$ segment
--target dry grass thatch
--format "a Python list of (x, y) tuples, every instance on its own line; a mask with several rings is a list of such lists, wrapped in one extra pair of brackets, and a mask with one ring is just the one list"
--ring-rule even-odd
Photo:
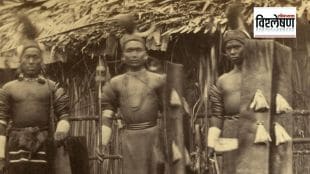
[[(26, 0), (4, 0), (2, 6), (0, 3), (0, 48), (1, 52), (14, 48), (16, 44), (14, 37), (14, 26), (16, 13), (22, 13), (29, 15), (40, 29), (40, 40), (50, 47), (55, 46), (61, 50), (71, 50), (75, 48), (87, 47), (89, 45), (93, 45), (100, 44), (105, 38), (111, 34), (121, 35), (122, 30), (115, 25), (111, 20), (115, 15), (122, 13), (134, 13), (138, 15), (140, 23), (139, 26), (141, 30), (147, 28), (151, 22), (155, 22), (160, 30), (161, 36), (165, 35), (202, 32), (206, 34), (212, 34), (217, 30), (225, 31), (227, 20), (225, 15), (225, 11), (229, 5), (235, 1), (223, 0), (128, 0), (110, 0), (106, 1), (98, 0)], [(248, 26), (252, 23), (252, 7), (257, 6), (298, 6), (298, 12), (300, 16), (310, 5), (305, 1), (297, 1), (293, 4), (289, 4), (290, 1), (268, 0), (246, 0), (242, 2), (244, 8), (243, 15)]]

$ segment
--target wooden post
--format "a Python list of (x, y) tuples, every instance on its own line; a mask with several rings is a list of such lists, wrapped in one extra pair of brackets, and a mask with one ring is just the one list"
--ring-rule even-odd
[[(103, 149), (102, 144), (102, 132), (101, 128), (102, 124), (102, 109), (101, 105), (102, 91), (101, 92), (102, 88), (102, 81), (98, 81), (98, 108), (99, 112), (98, 110), (99, 118), (97, 123), (98, 135), (98, 140), (99, 150), (101, 154)], [(99, 169), (98, 173), (101, 173), (103, 170), (103, 165), (101, 163), (97, 163), (99, 164)], [(98, 67), (101, 66), (102, 66), (102, 60), (100, 56), (99, 55), (98, 62)], [(99, 74), (96, 75), (101, 76), (102, 76), (101, 71), (100, 71), (95, 72)]]
[[(167, 81), (165, 91), (165, 96), (164, 115), (166, 122), (166, 130), (165, 134), (167, 135), (166, 137), (167, 144), (166, 142), (167, 149), (168, 165), (169, 171), (166, 171), (170, 174), (185, 174), (185, 157), (183, 127), (183, 118), (184, 112), (183, 105), (178, 106), (172, 106), (170, 102), (172, 91), (175, 90), (182, 101), (183, 93), (183, 65), (171, 63), (167, 63)], [(182, 158), (176, 161), (173, 160), (172, 155), (173, 157), (172, 146), (174, 141), (181, 153)]]
[(272, 106), (272, 88), (273, 56), (273, 41), (259, 41), (251, 40), (245, 43), (245, 55), (242, 69), (241, 100), (240, 113), (238, 138), (239, 140), (239, 146), (236, 167), (236, 174), (269, 174), (269, 156), (270, 142), (262, 143), (254, 143), (256, 134), (258, 129), (258, 123), (262, 123), (263, 128), (269, 133), (270, 127), (270, 122), (271, 114), (270, 109), (265, 111), (255, 111), (249, 107), (257, 90), (260, 89), (269, 106)]
[[(276, 111), (277, 104), (276, 97), (279, 93), (291, 106), (292, 102), (292, 89), (291, 76), (292, 54), (290, 48), (273, 41), (249, 40), (245, 45), (245, 54), (242, 70), (241, 103), (239, 125), (239, 145), (236, 170), (236, 174), (292, 174), (292, 141), (286, 141), (276, 146), (275, 125), (276, 122), (285, 129), (278, 132), (287, 132), (292, 138), (293, 124), (292, 112), (277, 114)], [(267, 111), (254, 111), (249, 106), (253, 99), (254, 94), (257, 89), (261, 90), (263, 95), (270, 107)], [(261, 122), (266, 130), (267, 133), (271, 135), (271, 141), (267, 141), (264, 143), (254, 143), (255, 136), (257, 132), (257, 122)]]
[[(276, 138), (274, 135), (274, 123), (277, 123), (284, 127), (285, 131), (293, 138), (293, 113), (291, 112), (279, 114), (276, 114), (275, 109), (273, 109), (272, 120), (273, 125), (272, 126), (271, 132), (274, 143), (272, 143), (270, 152), (271, 158), (270, 162), (271, 164), (270, 168), (272, 174), (293, 174), (293, 162), (292, 141), (279, 144), (280, 145), (275, 145)], [(273, 87), (273, 100), (275, 100), (276, 95), (279, 94), (292, 106), (292, 53), (290, 48), (275, 42), (275, 53)], [(275, 107), (277, 106), (275, 102)]]

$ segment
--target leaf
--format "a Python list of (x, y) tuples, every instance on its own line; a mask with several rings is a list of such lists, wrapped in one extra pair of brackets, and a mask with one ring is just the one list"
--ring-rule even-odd
[(173, 2), (173, 0), (166, 0), (161, 2), (158, 4), (162, 4), (161, 5), (169, 2)]
[(208, 8), (211, 3), (209, 0), (206, 0), (206, 1), (203, 8), (201, 12), (205, 12), (207, 8)]
[(204, 34), (207, 34), (210, 30), (209, 26), (208, 28), (207, 26), (204, 31)]
[(194, 33), (198, 33), (202, 28), (203, 27), (199, 26), (198, 27), (197, 26), (193, 32)]
[(214, 34), (216, 32), (217, 28), (214, 26), (212, 26), (211, 30), (211, 34)]
[(178, 33), (185, 29), (187, 26), (186, 27), (185, 25), (171, 32), (171, 34)]
[(186, 25), (183, 30), (179, 32), (182, 34), (188, 31), (189, 29), (188, 25), (187, 27)]
[(227, 27), (227, 25), (225, 24), (221, 25), (220, 24), (220, 28), (222, 35), (224, 33)]
[(199, 25), (201, 23), (202, 19), (201, 17), (197, 17), (192, 20), (192, 21), (195, 25)]
[(248, 26), (249, 25), (253, 22), (253, 14), (250, 14), (250, 15), (247, 20), (246, 22)]
[(227, 18), (224, 18), (220, 20), (219, 24), (224, 25), (222, 24), (226, 24), (228, 21), (228, 19)]
[(171, 34), (171, 32), (172, 32), (176, 29), (172, 28), (170, 29), (169, 29), (160, 35), (163, 36)]
[(195, 29), (193, 27), (188, 27), (187, 31), (186, 32), (186, 33), (190, 33)]
[(54, 7), (56, 4), (57, 6), (58, 1), (54, 0), (50, 0), (41, 5), (44, 7), (48, 9)]

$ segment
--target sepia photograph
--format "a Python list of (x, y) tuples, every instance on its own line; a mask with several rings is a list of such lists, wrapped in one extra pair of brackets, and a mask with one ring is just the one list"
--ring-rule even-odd
[(310, 174), (310, 0), (0, 0), (0, 174)]

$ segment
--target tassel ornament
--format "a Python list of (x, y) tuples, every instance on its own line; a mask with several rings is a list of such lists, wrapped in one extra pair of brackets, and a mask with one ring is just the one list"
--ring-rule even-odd
[(180, 97), (176, 90), (174, 89), (172, 89), (170, 100), (170, 104), (173, 106), (182, 106), (182, 102)]
[(24, 76), (23, 73), (20, 73), (18, 77), (19, 82), (20, 81), (24, 80)]
[(182, 158), (182, 154), (179, 148), (176, 144), (175, 141), (173, 141), (172, 146), (172, 156), (173, 162), (175, 162), (181, 159)]
[(39, 75), (37, 81), (39, 82), (37, 83), (44, 84), (45, 84), (46, 80), (45, 79), (42, 75)]
[(99, 57), (98, 62), (98, 64), (96, 68), (96, 73), (95, 80), (97, 83), (104, 82), (106, 81), (106, 77), (105, 79), (106, 73), (106, 68), (105, 68), (103, 60)]
[(188, 151), (186, 147), (185, 149), (185, 153), (184, 151), (185, 155), (185, 162), (186, 166), (189, 166), (191, 163), (191, 159)]
[(104, 66), (102, 65), (98, 65), (96, 68), (96, 74), (95, 81), (98, 82), (104, 82), (105, 80), (105, 75), (106, 71)]
[(189, 114), (190, 114), (190, 108), (188, 103), (184, 97), (182, 97), (183, 101), (183, 107), (186, 113)]
[(118, 129), (120, 129), (124, 128), (124, 124), (123, 124), (121, 119), (117, 119), (117, 125)]
[(265, 143), (270, 142), (272, 141), (270, 136), (266, 129), (265, 128), (262, 122), (258, 122), (260, 123), (257, 123), (257, 129), (255, 138), (254, 143), (258, 144), (259, 143)]
[(260, 111), (265, 111), (269, 109), (270, 108), (261, 90), (257, 89), (257, 90), (255, 94), (251, 104), (250, 103), (250, 107), (252, 110), (253, 108), (255, 112)]
[(279, 94), (277, 94), (276, 97), (276, 113), (279, 114), (291, 112), (293, 110), (292, 107), (291, 107), (283, 96)]
[(292, 141), (292, 139), (288, 133), (286, 131), (280, 124), (276, 122), (275, 125), (275, 132), (276, 146), (277, 146), (282, 143), (286, 143), (287, 142)]

